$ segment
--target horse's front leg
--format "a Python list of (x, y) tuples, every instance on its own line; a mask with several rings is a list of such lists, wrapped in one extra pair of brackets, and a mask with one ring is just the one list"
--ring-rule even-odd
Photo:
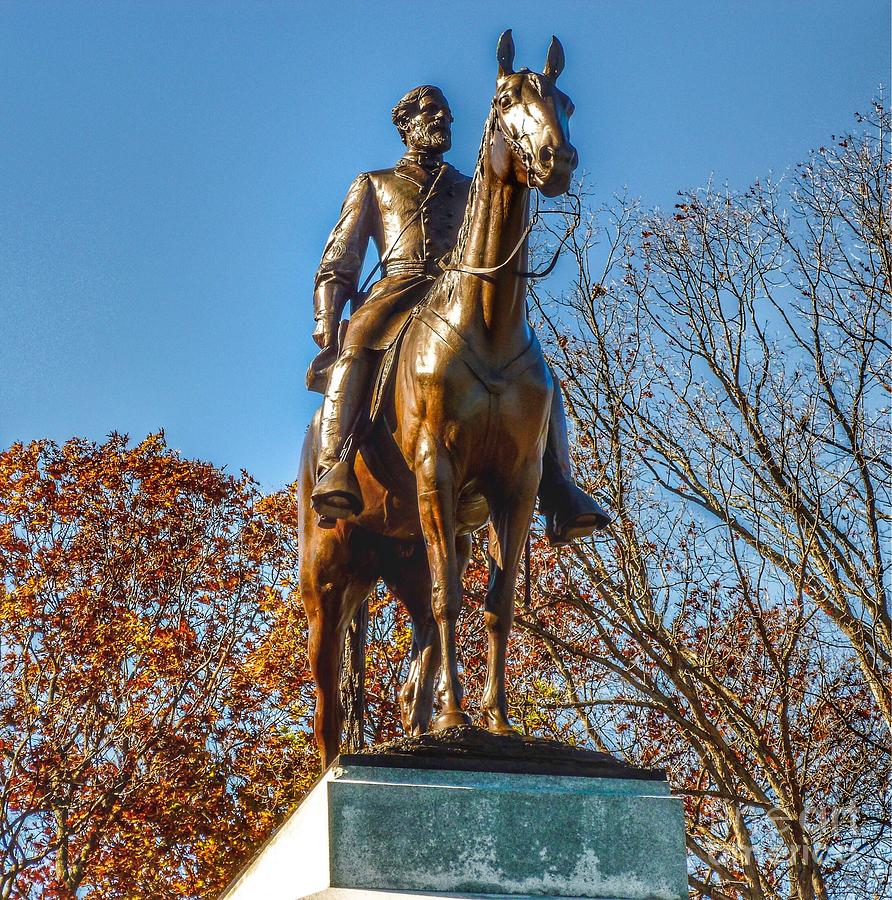
[(518, 568), (532, 518), (541, 469), (541, 462), (531, 466), (513, 486), (513, 490), (494, 502), (491, 528), (497, 538), (498, 548), (497, 559), (493, 553), (489, 553), (489, 578), (485, 601), (485, 624), (488, 638), (487, 675), (481, 707), (482, 723), (487, 730), (497, 734), (516, 734), (508, 719), (506, 689), (506, 650), (514, 615), (514, 599)]
[(422, 530), (427, 552), (431, 578), (431, 607), (439, 634), (441, 651), (439, 691), (440, 711), (432, 726), (433, 731), (470, 723), (469, 717), (461, 710), (462, 690), (458, 672), (456, 642), (456, 626), (462, 603), (461, 568), (456, 547), (456, 475), (450, 455), (443, 444), (431, 440), (419, 442), (415, 470), (418, 487), (418, 503)]

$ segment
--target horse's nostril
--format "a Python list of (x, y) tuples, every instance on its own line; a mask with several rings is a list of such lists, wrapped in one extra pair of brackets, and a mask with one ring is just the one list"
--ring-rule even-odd
[(570, 145), (564, 145), (554, 155), (554, 164), (564, 167), (571, 171), (575, 169), (578, 163), (578, 157), (575, 148)]
[(545, 145), (539, 149), (539, 158), (542, 163), (547, 164), (553, 161), (554, 157), (554, 150), (549, 146)]

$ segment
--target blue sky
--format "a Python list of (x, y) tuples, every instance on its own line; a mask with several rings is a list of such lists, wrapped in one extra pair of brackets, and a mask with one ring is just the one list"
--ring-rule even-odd
[(540, 70), (552, 31), (565, 45), (567, 64), (560, 83), (576, 104), (572, 135), (590, 186), (604, 200), (626, 187), (647, 205), (672, 206), (676, 191), (715, 180), (739, 189), (769, 172), (780, 173), (843, 129), (889, 81), (890, 11), (886, 0), (835, 2), (526, 2), (225, 2), (170, 0), (54, 4), (4, 1), (0, 6), (0, 319), (0, 446), (34, 437), (101, 436), (114, 429), (137, 438), (163, 427), (172, 446), (238, 471), (244, 467), (272, 489), (295, 477), (302, 434), (319, 397), (305, 392), (303, 374), (312, 356), (312, 276), (351, 177), (362, 170), (392, 165), (403, 148), (389, 120), (390, 107), (407, 89), (426, 81), (442, 86), (455, 112), (453, 164), (469, 172), (494, 84), (496, 40), (502, 29), (513, 26), (519, 64)]

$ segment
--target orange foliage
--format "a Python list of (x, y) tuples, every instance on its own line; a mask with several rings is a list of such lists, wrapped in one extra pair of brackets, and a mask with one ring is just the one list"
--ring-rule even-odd
[(0, 848), (0, 897), (72, 898), (79, 889), (99, 898), (212, 898), (316, 776), (315, 752), (306, 726), (312, 687), (304, 662), (305, 622), (299, 604), (292, 601), (287, 575), (294, 569), (293, 504), (287, 494), (263, 498), (247, 474), (236, 478), (207, 463), (181, 459), (156, 433), (134, 447), (115, 433), (102, 445), (75, 439), (61, 446), (45, 441), (13, 446), (0, 455)]

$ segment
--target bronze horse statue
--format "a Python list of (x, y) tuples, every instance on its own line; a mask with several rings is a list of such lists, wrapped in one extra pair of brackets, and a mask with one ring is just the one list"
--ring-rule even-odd
[(404, 727), (409, 734), (421, 734), (430, 728), (437, 671), (439, 712), (431, 727), (436, 730), (466, 723), (456, 652), (456, 624), (462, 605), (462, 577), (470, 556), (471, 533), (489, 520), (489, 580), (484, 603), (488, 643), (487, 676), (481, 706), (482, 724), (493, 733), (513, 733), (507, 714), (505, 677), (506, 647), (512, 621), (517, 570), (534, 510), (554, 384), (527, 316), (524, 273), (528, 267), (529, 199), (533, 188), (552, 198), (567, 191), (578, 157), (567, 136), (572, 102), (555, 84), (565, 62), (561, 44), (553, 37), (542, 74), (513, 69), (514, 46), (509, 30), (499, 40), (497, 83), (456, 247), (406, 327), (382, 411), (357, 454), (356, 469), (365, 507), (359, 516), (323, 529), (309, 501), (316, 473), (319, 416), (314, 417), (303, 446), (300, 481), (300, 585), (309, 623), (309, 658), (316, 685), (315, 735), (324, 766), (339, 752), (342, 724), (339, 691), (345, 630), (379, 578), (406, 607), (413, 621), (413, 646), (409, 677), (399, 693)]

